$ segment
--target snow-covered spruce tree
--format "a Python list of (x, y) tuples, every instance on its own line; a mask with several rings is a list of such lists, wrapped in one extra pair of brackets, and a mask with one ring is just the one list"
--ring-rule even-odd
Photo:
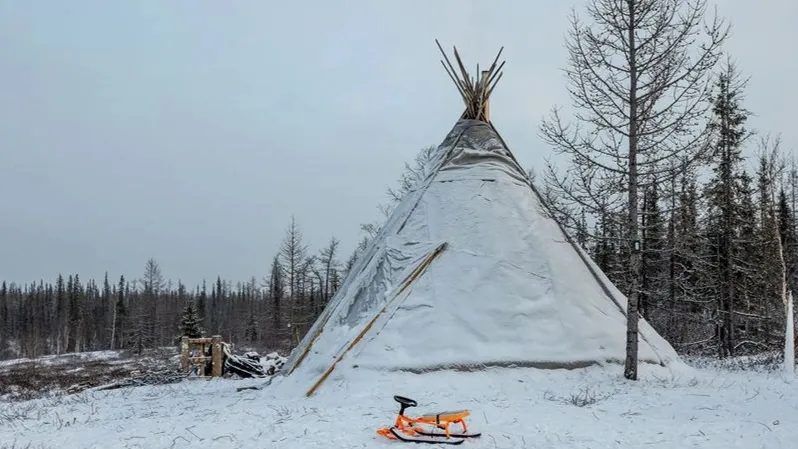
[(190, 338), (200, 338), (202, 335), (202, 330), (200, 326), (200, 321), (194, 302), (193, 298), (188, 298), (185, 302), (181, 319), (180, 328), (180, 335), (189, 337)]
[(743, 188), (742, 148), (744, 143), (751, 134), (745, 127), (745, 123), (750, 114), (741, 104), (746, 83), (733, 63), (727, 60), (718, 77), (713, 102), (713, 118), (709, 125), (713, 135), (713, 176), (705, 187), (707, 205), (706, 230), (707, 243), (704, 249), (712, 268), (706, 273), (716, 305), (714, 315), (716, 319), (716, 338), (718, 354), (721, 358), (733, 355), (736, 341), (734, 334), (736, 306), (739, 301), (740, 292), (744, 284), (741, 280), (753, 269), (748, 264), (747, 256), (743, 251), (747, 242), (741, 240), (742, 228), (745, 224), (742, 220), (749, 218), (742, 208), (746, 193)]
[(284, 276), (284, 269), (280, 260), (279, 255), (274, 257), (271, 265), (269, 278), (267, 283), (270, 315), (269, 329), (268, 333), (269, 337), (267, 341), (270, 346), (274, 348), (283, 346), (285, 337), (284, 334), (285, 322), (283, 317), (284, 313), (284, 302), (287, 297)]
[(121, 274), (116, 293), (116, 297), (114, 300), (112, 320), (112, 328), (110, 342), (110, 348), (114, 349), (119, 346), (122, 346), (120, 336), (125, 335), (125, 327), (127, 323), (127, 309), (125, 305), (125, 295), (126, 281), (124, 275)]
[[(541, 125), (541, 133), (557, 154), (569, 158), (569, 169), (561, 176), (550, 162), (546, 181), (569, 205), (568, 209), (557, 211), (569, 217), (564, 224), (572, 226), (582, 208), (595, 217), (626, 208), (624, 219), (626, 226), (622, 241), (628, 254), (629, 284), (625, 289), (628, 297), (627, 330), (627, 352), (624, 375), (627, 379), (637, 380), (638, 304), (641, 284), (640, 211), (639, 191), (656, 182), (666, 182), (682, 170), (705, 155), (707, 131), (699, 125), (708, 110), (712, 71), (718, 60), (729, 29), (717, 18), (705, 25), (706, 0), (588, 0), (586, 10), (593, 23), (585, 24), (574, 13), (567, 44), (569, 58), (566, 70), (577, 126), (567, 125), (557, 110)], [(680, 161), (677, 167), (667, 166), (674, 161)]]

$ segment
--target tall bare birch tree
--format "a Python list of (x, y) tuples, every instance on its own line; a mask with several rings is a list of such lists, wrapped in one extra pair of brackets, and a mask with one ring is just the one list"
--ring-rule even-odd
[[(777, 209), (777, 187), (784, 189), (784, 180), (779, 181), (785, 173), (787, 163), (781, 151), (781, 137), (771, 140), (769, 135), (762, 138), (759, 145), (758, 154), (761, 169), (768, 178), (767, 206), (772, 224), (772, 238), (775, 248), (775, 255), (774, 259), (778, 268), (778, 293), (784, 308), (785, 320), (785, 342), (784, 346), (785, 366), (789, 363), (794, 363), (793, 323), (791, 293), (789, 289), (788, 268), (788, 261), (785, 252), (785, 243), (782, 236), (782, 220), (789, 217), (782, 218)], [(787, 369), (788, 373), (792, 373), (794, 366)]]
[(569, 56), (566, 71), (569, 93), (575, 109), (575, 126), (566, 123), (557, 108), (541, 126), (541, 134), (557, 154), (567, 156), (570, 167), (561, 175), (550, 161), (546, 175), (546, 191), (554, 193), (553, 212), (570, 224), (579, 223), (578, 216), (585, 210), (594, 217), (624, 216), (622, 241), (627, 243), (628, 267), (627, 353), (624, 374), (627, 379), (637, 380), (638, 308), (641, 274), (639, 190), (658, 182), (670, 185), (670, 177), (703, 157), (710, 148), (708, 131), (705, 125), (708, 110), (713, 70), (722, 53), (722, 45), (728, 34), (728, 28), (716, 14), (712, 21), (706, 22), (706, 0), (589, 0), (586, 9), (591, 24), (584, 23), (574, 11), (566, 44)]

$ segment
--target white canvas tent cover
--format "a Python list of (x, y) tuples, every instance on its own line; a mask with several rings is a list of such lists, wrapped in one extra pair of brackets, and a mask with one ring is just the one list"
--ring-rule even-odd
[[(617, 290), (579, 246), (569, 242), (560, 224), (548, 216), (534, 187), (490, 122), (461, 118), (438, 148), (425, 168), (425, 178), (402, 199), (317, 321), (290, 356), (283, 371), (316, 383), (340, 357), (336, 370), (351, 368), (418, 372), (443, 369), (473, 370), (493, 366), (523, 366), (543, 368), (572, 368), (605, 363), (624, 363), (627, 298)], [(666, 365), (679, 360), (675, 350), (642, 318), (639, 324), (639, 361)], [(416, 269), (412, 282), (406, 279)]]

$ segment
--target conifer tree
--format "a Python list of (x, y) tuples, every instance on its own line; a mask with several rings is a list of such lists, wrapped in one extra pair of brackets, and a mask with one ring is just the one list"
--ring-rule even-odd
[(765, 136), (760, 140), (758, 154), (757, 184), (761, 226), (759, 231), (761, 266), (759, 272), (761, 298), (760, 303), (763, 327), (763, 345), (770, 347), (779, 346), (783, 344), (780, 334), (783, 327), (788, 288), (786, 262), (779, 221), (777, 192), (779, 177), (784, 167), (780, 152), (780, 139), (771, 140), (770, 136)]
[(110, 338), (107, 333), (112, 331), (114, 324), (112, 321), (115, 313), (115, 302), (113, 297), (112, 290), (109, 280), (107, 270), (104, 276), (103, 289), (99, 306), (95, 309), (95, 313), (93, 318), (93, 322), (102, 323), (102, 326), (99, 332), (97, 332), (97, 341), (104, 345)]
[(251, 343), (255, 343), (259, 337), (258, 324), (257, 320), (255, 316), (254, 310), (250, 310), (249, 316), (247, 320), (246, 328), (244, 334), (244, 338), (247, 342)]
[(713, 119), (708, 127), (713, 133), (715, 149), (713, 156), (714, 175), (706, 187), (708, 207), (707, 228), (707, 257), (711, 262), (712, 269), (708, 274), (713, 295), (716, 299), (716, 337), (719, 357), (733, 356), (735, 344), (735, 308), (738, 300), (740, 285), (737, 275), (742, 269), (746, 257), (742, 252), (739, 236), (742, 225), (741, 204), (742, 146), (750, 134), (744, 125), (750, 113), (740, 105), (747, 80), (741, 79), (737, 67), (728, 59), (716, 82), (716, 91), (713, 97)]
[(642, 278), (642, 285), (640, 297), (640, 314), (647, 320), (654, 318), (653, 311), (662, 309), (667, 295), (665, 290), (667, 269), (666, 250), (666, 230), (659, 203), (660, 196), (656, 181), (644, 191), (641, 228), (642, 232), (642, 262), (641, 266)]
[(121, 275), (117, 289), (112, 320), (111, 349), (121, 346), (120, 343), (120, 336), (124, 334), (125, 329), (123, 324), (126, 322), (127, 312), (125, 305), (125, 300), (126, 284), (124, 275)]
[(4, 280), (0, 285), (0, 354), (4, 351), (6, 343), (8, 339), (9, 332), (8, 327), (9, 316), (8, 297), (8, 290), (6, 282)]
[(798, 262), (798, 237), (796, 229), (796, 223), (795, 212), (791, 207), (784, 189), (780, 189), (778, 204), (779, 228), (782, 241), (788, 282), (788, 288), (795, 291), (796, 268), (796, 262)]
[(698, 223), (698, 204), (699, 198), (695, 173), (687, 171), (680, 178), (677, 189), (678, 195), (676, 201), (671, 200), (675, 206), (672, 213), (670, 226), (671, 230), (668, 244), (669, 261), (668, 292), (670, 304), (670, 318), (665, 335), (675, 346), (690, 344), (694, 341), (703, 339), (700, 330), (695, 328), (694, 323), (700, 319), (701, 306), (695, 299), (701, 297), (700, 276), (703, 266), (701, 251), (700, 229)]
[(207, 281), (203, 280), (201, 289), (198, 296), (197, 303), (197, 311), (199, 318), (201, 327), (204, 328), (207, 326), (206, 316), (207, 302), (207, 287), (206, 282)]
[(275, 255), (272, 262), (268, 286), (269, 290), (269, 296), (272, 306), (271, 334), (275, 344), (281, 338), (284, 324), (282, 315), (283, 313), (283, 305), (286, 294), (285, 290), (284, 275), (284, 269), (280, 261), (279, 255)]
[(75, 274), (74, 277), (70, 276), (68, 280), (68, 315), (69, 337), (67, 341), (67, 352), (76, 352), (81, 350), (81, 335), (82, 307), (82, 287), (80, 282), (79, 275)]
[(202, 331), (199, 323), (199, 319), (193, 298), (188, 298), (185, 302), (181, 319), (180, 328), (181, 336), (186, 336), (190, 338), (200, 338), (202, 335)]
[[(737, 326), (740, 331), (739, 340), (747, 342), (756, 342), (759, 338), (756, 334), (756, 329), (760, 327), (756, 318), (759, 308), (757, 304), (763, 293), (757, 288), (760, 284), (758, 277), (763, 263), (759, 249), (757, 211), (754, 202), (755, 191), (753, 185), (753, 180), (747, 172), (743, 171), (740, 176), (739, 191), (739, 218), (740, 224), (737, 239), (740, 257), (734, 276), (738, 286), (737, 293), (738, 309), (741, 310), (741, 325)], [(751, 347), (748, 352), (756, 351), (761, 348)]]

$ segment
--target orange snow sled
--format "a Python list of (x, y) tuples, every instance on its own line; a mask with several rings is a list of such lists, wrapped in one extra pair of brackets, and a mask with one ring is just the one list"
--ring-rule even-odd
[[(407, 408), (418, 406), (415, 400), (400, 396), (393, 397), (401, 406), (393, 426), (378, 429), (376, 433), (388, 439), (406, 442), (442, 444), (460, 444), (468, 437), (478, 437), (482, 434), (469, 432), (465, 420), (470, 414), (470, 410), (462, 410), (423, 414), (417, 417), (410, 417), (404, 414)], [(451, 425), (459, 425), (460, 431), (452, 431)]]

